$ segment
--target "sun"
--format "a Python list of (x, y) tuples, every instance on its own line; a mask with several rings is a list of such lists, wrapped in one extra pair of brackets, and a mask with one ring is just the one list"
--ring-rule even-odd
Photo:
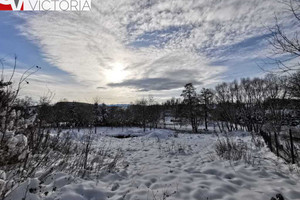
[(112, 63), (112, 68), (108, 70), (107, 75), (107, 77), (108, 81), (116, 83), (116, 82), (120, 82), (124, 80), (126, 78), (127, 74), (126, 70), (125, 72), (125, 68), (124, 64), (118, 62), (113, 64)]

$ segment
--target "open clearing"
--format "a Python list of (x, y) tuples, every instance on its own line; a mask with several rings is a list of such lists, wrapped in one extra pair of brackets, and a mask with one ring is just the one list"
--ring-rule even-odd
[[(174, 138), (174, 132), (169, 130), (155, 130), (144, 133), (138, 128), (127, 129), (113, 128), (100, 128), (98, 137), (93, 144), (102, 148), (104, 144), (112, 151), (119, 151), (123, 152), (122, 160), (114, 173), (102, 172), (85, 180), (80, 179), (61, 172), (56, 172), (49, 176), (44, 183), (40, 183), (37, 178), (28, 180), (5, 199), (21, 199), (28, 188), (36, 188), (35, 192), (27, 192), (26, 199), (69, 200), (102, 200), (106, 199), (119, 200), (162, 200), (166, 199), (191, 200), (211, 200), (215, 199), (234, 200), (248, 199), (257, 200), (269, 199), (280, 192), (287, 199), (300, 199), (300, 179), (295, 170), (291, 173), (291, 168), (278, 159), (264, 147), (258, 148), (251, 143), (251, 134), (239, 132), (231, 133), (230, 139), (247, 142), (249, 149), (249, 157), (247, 161), (231, 161), (221, 159), (215, 154), (214, 146), (218, 138), (216, 135), (202, 134), (195, 135), (189, 134), (180, 134)], [(140, 136), (122, 139), (111, 137), (106, 135), (128, 135), (128, 134)]]

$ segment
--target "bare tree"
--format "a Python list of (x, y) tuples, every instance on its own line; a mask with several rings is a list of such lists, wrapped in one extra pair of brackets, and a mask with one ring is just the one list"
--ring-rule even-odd
[(98, 97), (96, 97), (93, 99), (94, 103), (94, 111), (93, 109), (94, 117), (94, 129), (96, 135), (97, 133), (97, 126), (99, 123), (100, 115), (99, 117), (100, 113), (99, 105), (100, 101), (100, 97), (96, 96)]
[(138, 120), (142, 126), (145, 133), (146, 129), (147, 121), (147, 107), (148, 103), (147, 99), (143, 98), (143, 99), (136, 101), (136, 106), (135, 104), (136, 109), (134, 110), (136, 110), (135, 115), (136, 115)]
[(291, 96), (291, 97), (299, 99), (300, 97), (300, 70), (298, 71), (297, 72), (292, 74), (289, 78), (287, 87), (289, 91), (289, 93)]
[(289, 30), (293, 30), (292, 32), (288, 33), (285, 31), (283, 27), (279, 22), (277, 17), (275, 17), (276, 22), (274, 26), (274, 27), (269, 28), (271, 35), (270, 43), (273, 47), (274, 53), (276, 54), (283, 55), (287, 55), (291, 57), (286, 60), (276, 60), (277, 64), (281, 71), (285, 72), (289, 72), (297, 70), (299, 70), (300, 63), (298, 62), (295, 64), (286, 64), (286, 61), (296, 58), (299, 58), (300, 54), (300, 40), (299, 29), (297, 30), (300, 24), (300, 1), (298, 0), (281, 0), (282, 4), (286, 7), (288, 12), (294, 17), (295, 25), (294, 23), (294, 28), (290, 28)]

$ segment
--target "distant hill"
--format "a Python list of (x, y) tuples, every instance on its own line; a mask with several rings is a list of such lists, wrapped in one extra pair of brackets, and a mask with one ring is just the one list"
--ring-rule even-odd
[[(95, 105), (90, 103), (76, 102), (58, 102), (55, 104), (65, 105), (69, 106), (72, 105), (76, 105), (80, 106), (81, 104), (81, 106), (88, 105)], [(123, 107), (125, 108), (129, 106), (131, 104), (111, 104), (107, 105), (106, 103), (106, 106), (111, 107)], [(98, 105), (102, 105), (101, 103)]]
[(115, 107), (127, 107), (131, 105), (129, 104), (111, 104), (106, 106)]

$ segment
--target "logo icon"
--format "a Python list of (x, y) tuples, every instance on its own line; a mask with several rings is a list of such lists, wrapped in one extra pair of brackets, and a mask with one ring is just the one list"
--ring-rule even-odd
[(0, 10), (10, 10), (17, 11), (24, 10), (24, 0), (0, 0)]

